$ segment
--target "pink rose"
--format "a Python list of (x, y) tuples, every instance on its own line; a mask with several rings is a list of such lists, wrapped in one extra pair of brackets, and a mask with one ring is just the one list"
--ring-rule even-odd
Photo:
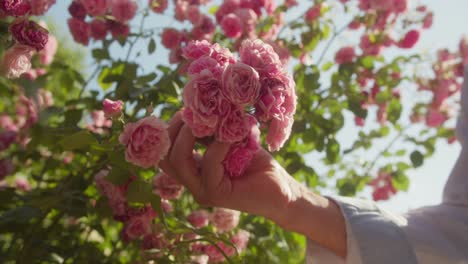
[(125, 38), (129, 35), (130, 31), (130, 29), (128, 25), (115, 21), (111, 20), (107, 20), (108, 29), (110, 30), (113, 38)]
[(365, 119), (357, 116), (355, 116), (354, 121), (356, 126), (358, 126), (363, 127), (365, 124)]
[(166, 28), (162, 33), (161, 38), (161, 42), (165, 48), (172, 49), (179, 47), (181, 43), (182, 39), (182, 32), (181, 34), (178, 30), (171, 28)]
[(200, 24), (202, 22), (203, 14), (201, 13), (198, 5), (189, 5), (187, 9), (186, 16), (187, 20), (189, 20), (192, 24), (196, 26)]
[(210, 57), (214, 59), (218, 62), (218, 64), (224, 67), (228, 66), (228, 65), (236, 62), (236, 59), (229, 49), (221, 47), (218, 43), (214, 43), (216, 44), (213, 44), (211, 48), (212, 48), (211, 52)]
[(223, 73), (222, 78), (222, 92), (224, 96), (234, 104), (240, 106), (255, 103), (259, 95), (260, 91), (260, 86), (259, 75), (255, 69), (243, 63), (238, 62), (234, 64), (230, 64)]
[(80, 0), (87, 13), (92, 16), (104, 16), (106, 13), (109, 6), (109, 0)]
[(86, 46), (87, 45), (89, 44), (90, 33), (90, 29), (89, 24), (81, 20), (74, 18), (69, 18), (68, 21), (68, 25), (73, 38), (76, 42)]
[(216, 132), (216, 140), (220, 142), (233, 143), (241, 141), (247, 137), (250, 131), (252, 122), (256, 122), (254, 117), (249, 114), (244, 113), (242, 110), (234, 108), (227, 115), (222, 117), (218, 128)]
[(87, 12), (85, 8), (81, 3), (79, 0), (76, 0), (72, 1), (68, 9), (68, 10), (72, 17), (80, 20), (84, 20), (87, 14)]
[(192, 29), (191, 33), (193, 38), (196, 39), (200, 40), (204, 39), (208, 40), (212, 39), (212, 37), (215, 31), (216, 27), (211, 18), (205, 15), (202, 15), (199, 24), (198, 24)]
[(235, 228), (238, 224), (239, 222), (240, 212), (234, 210), (222, 208), (215, 208), (211, 216), (211, 221), (213, 225), (217, 230), (217, 231), (221, 233), (230, 231)]
[(162, 14), (167, 8), (168, 6), (168, 0), (149, 0), (149, 6), (153, 12)]
[(189, 74), (194, 79), (196, 74), (197, 75), (201, 73), (202, 71), (207, 70), (212, 73), (214, 77), (221, 79), (224, 69), (216, 60), (208, 56), (203, 56), (191, 62), (187, 70), (187, 74)]
[(1, 181), (7, 176), (11, 174), (14, 170), (14, 166), (11, 160), (6, 158), (4, 159), (0, 159), (0, 181)]
[(281, 62), (283, 66), (287, 66), (288, 63), (291, 56), (291, 54), (288, 48), (286, 47), (285, 46), (284, 42), (280, 41), (276, 42), (272, 41), (268, 41), (268, 44), (272, 46), (274, 50), (278, 55)]
[(124, 104), (121, 100), (113, 101), (106, 98), (106, 99), (103, 100), (103, 110), (106, 117), (119, 117), (122, 113), (123, 106)]
[(345, 64), (353, 62), (354, 59), (356, 55), (355, 56), (355, 52), (354, 47), (350, 46), (349, 46), (341, 48), (336, 54), (335, 57), (335, 62), (338, 64)]
[(56, 3), (56, 0), (31, 0), (31, 13), (34, 15), (39, 16), (43, 15), (48, 11), (50, 7)]
[(164, 249), (167, 245), (167, 243), (164, 238), (164, 234), (162, 233), (152, 233), (144, 236), (142, 244), (142, 249), (146, 250), (153, 249)]
[(98, 110), (91, 112), (91, 117), (93, 121), (93, 123), (89, 125), (88, 124), (88, 129), (89, 129), (95, 133), (99, 134), (103, 134), (105, 132), (105, 128), (110, 128), (112, 125), (112, 120), (106, 119), (104, 111)]
[(30, 184), (27, 179), (20, 177), (19, 177), (15, 179), (15, 184), (16, 188), (22, 191), (27, 192), (31, 190), (32, 189)]
[(55, 36), (49, 34), (47, 43), (44, 48), (44, 49), (39, 52), (40, 60), (41, 64), (46, 65), (50, 65), (52, 62), (54, 58), (58, 48), (58, 42)]
[(162, 199), (171, 200), (180, 198), (184, 190), (184, 187), (177, 181), (176, 180), (165, 173), (160, 173), (160, 174), (153, 178), (153, 186), (155, 190), (155, 193), (159, 195)]
[(408, 1), (410, 0), (394, 0), (394, 4), (393, 9), (396, 13), (401, 13), (405, 12), (408, 8)]
[(225, 15), (232, 13), (239, 8), (240, 8), (240, 0), (226, 0), (220, 5), (215, 15), (216, 16), (216, 20), (219, 24), (220, 23)]
[(134, 18), (136, 14), (138, 8), (137, 3), (133, 0), (110, 0), (111, 2), (111, 13), (117, 21), (124, 23), (125, 23)]
[(202, 138), (208, 136), (210, 136), (214, 134), (217, 126), (218, 118), (217, 116), (213, 115), (210, 119), (202, 118), (197, 114), (192, 111), (188, 106), (183, 112), (183, 119), (186, 124), (192, 129), (192, 132), (195, 137)]
[(22, 94), (16, 104), (16, 110), (18, 122), (18, 124), (21, 128), (25, 129), (30, 127), (35, 124), (38, 120), (38, 109), (36, 103), (30, 99), (23, 95)]
[(212, 48), (212, 44), (205, 40), (200, 40), (202, 41), (195, 40), (197, 41), (191, 41), (182, 49), (182, 53), (183, 57), (190, 60), (194, 60), (200, 58), (204, 56), (210, 56), (213, 50)]
[(242, 62), (254, 68), (260, 75), (260, 77), (275, 75), (281, 70), (282, 66), (281, 62), (271, 46), (265, 43), (260, 40), (250, 40), (248, 39), (243, 41), (239, 50), (239, 53), (241, 61)]
[(125, 225), (123, 231), (125, 239), (126, 241), (128, 238), (128, 241), (136, 239), (140, 237), (151, 233), (152, 219), (153, 218), (150, 218), (145, 215), (138, 215), (140, 216), (136, 216), (130, 217), (130, 219), (129, 220), (125, 222)]
[(373, 187), (374, 189), (372, 196), (373, 196), (374, 201), (384, 200), (388, 200), (392, 195), (396, 194), (397, 190), (394, 187), (392, 183), (392, 177), (389, 173), (382, 171), (380, 171), (377, 177), (370, 182), (369, 181), (369, 185)]
[[(216, 243), (217, 247), (211, 244), (204, 247), (203, 252), (204, 253), (209, 256), (209, 263), (220, 263), (225, 261), (225, 255), (229, 256), (233, 256), (235, 254), (235, 250), (233, 247), (229, 246), (222, 242), (218, 242), (219, 243)], [(221, 249), (224, 253), (224, 254), (220, 252)]]
[(247, 245), (250, 237), (250, 233), (247, 231), (243, 230), (239, 230), (231, 239), (231, 241), (236, 247), (237, 251), (242, 252), (247, 248)]
[(1, 65), (1, 69), (3, 73), (6, 77), (11, 79), (20, 77), (24, 73), (28, 71), (31, 67), (31, 60), (34, 50), (32, 47), (24, 45), (19, 44), (15, 44), (5, 52), (2, 61)]
[[(10, 116), (6, 114), (1, 114), (0, 117), (0, 128), (7, 131), (3, 131), (6, 132), (11, 131), (15, 132), (18, 131), (18, 127)], [(0, 152), (2, 150), (1, 146), (0, 148)], [(1, 138), (1, 135), (0, 137)], [(1, 142), (1, 139), (0, 140)]]
[(361, 37), (360, 48), (362, 49), (363, 55), (368, 56), (376, 56), (380, 54), (383, 48), (383, 47), (384, 46), (379, 43), (375, 43), (371, 42), (370, 37), (369, 35), (364, 35)]
[(121, 216), (126, 214), (127, 207), (127, 203), (126, 199), (125, 192), (122, 188), (111, 183), (106, 178), (109, 172), (108, 170), (102, 170), (97, 174), (96, 174), (94, 178), (96, 186), (100, 193), (106, 197), (107, 197), (109, 206), (112, 210), (113, 214), (117, 216)]
[(106, 38), (107, 32), (108, 27), (106, 22), (102, 20), (98, 19), (95, 19), (91, 21), (90, 26), (90, 33), (91, 37), (97, 40), (102, 40)]
[(9, 29), (13, 37), (18, 43), (29, 46), (33, 48), (37, 51), (39, 51), (43, 49), (47, 43), (48, 39), (48, 31), (44, 28), (34, 22), (23, 19), (20, 19), (11, 24)]
[(181, 21), (185, 20), (186, 18), (187, 9), (189, 5), (189, 3), (188, 1), (180, 0), (176, 0), (175, 3), (175, 16), (176, 20)]
[(321, 10), (322, 6), (323, 5), (319, 4), (317, 5), (316, 5), (307, 10), (307, 11), (305, 14), (305, 21), (309, 23), (313, 22), (319, 18), (321, 14)]
[(238, 16), (234, 14), (230, 14), (226, 15), (221, 22), (221, 26), (227, 38), (237, 38), (241, 36), (242, 35), (243, 27), (242, 22)]
[(17, 0), (2, 0), (4, 1), (0, 1), (0, 14), (2, 10), (6, 15), (7, 15), (19, 17), (27, 15), (31, 10), (31, 5), (29, 1)]
[(231, 147), (231, 148), (226, 156), (225, 160), (223, 162), (224, 169), (226, 174), (231, 178), (238, 178), (242, 176), (253, 158), (254, 154), (250, 149), (241, 146)]
[(442, 125), (448, 118), (445, 114), (435, 109), (429, 109), (429, 110), (426, 115), (426, 125), (429, 127), (438, 127)]
[(195, 211), (194, 211), (188, 215), (187, 220), (195, 229), (199, 229), (208, 225), (209, 223), (209, 215), (207, 211), (203, 210), (197, 210)]
[(119, 142), (126, 146), (126, 160), (138, 166), (145, 168), (149, 168), (153, 166), (157, 166), (160, 160), (162, 160), (169, 150), (170, 142), (169, 136), (167, 130), (167, 126), (164, 122), (153, 116), (146, 117), (134, 123), (129, 123), (125, 125), (123, 133), (119, 136)]
[(276, 151), (282, 148), (284, 144), (289, 137), (291, 132), (293, 123), (294, 121), (292, 117), (284, 116), (283, 119), (272, 119), (268, 128), (268, 133), (266, 139), (268, 146), (269, 151)]
[(406, 49), (412, 48), (418, 41), (420, 37), (420, 35), (419, 31), (415, 30), (410, 30), (412, 31), (407, 32), (403, 39), (398, 43), (398, 47)]

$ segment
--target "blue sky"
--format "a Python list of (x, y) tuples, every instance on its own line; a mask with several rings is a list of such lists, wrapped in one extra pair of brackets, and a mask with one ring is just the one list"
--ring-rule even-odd
[[(404, 212), (409, 209), (427, 205), (437, 204), (441, 201), (443, 186), (458, 155), (460, 148), (458, 143), (450, 145), (442, 141), (437, 144), (437, 150), (434, 156), (426, 160), (422, 167), (409, 173), (411, 181), (410, 190), (406, 193), (399, 193), (389, 201), (379, 203), (386, 209), (396, 212)], [(468, 0), (419, 0), (421, 1), (412, 0), (412, 5), (421, 4), (426, 4), (435, 14), (434, 24), (432, 29), (423, 33), (420, 41), (413, 51), (418, 52), (434, 53), (438, 48), (446, 47), (453, 49), (457, 47), (460, 37), (464, 34), (468, 35)], [(50, 15), (62, 28), (66, 28), (66, 20), (69, 16), (67, 10), (67, 4), (71, 1), (57, 1), (58, 3), (52, 8)], [(157, 54), (151, 57), (142, 57), (139, 61), (145, 65), (147, 69), (155, 68), (156, 61), (167, 62), (167, 54), (162, 47), (158, 47)], [(171, 24), (171, 21), (166, 17), (157, 16), (152, 16), (147, 25), (160, 27)], [(337, 40), (337, 46), (350, 41), (345, 35)], [(342, 134), (346, 134), (350, 132), (355, 134), (355, 131), (348, 131), (352, 128), (346, 128)], [(139, 1), (145, 5), (148, 1)], [(302, 11), (298, 9), (298, 13)], [(141, 49), (145, 49), (143, 45)], [(295, 17), (294, 14), (290, 17)]]

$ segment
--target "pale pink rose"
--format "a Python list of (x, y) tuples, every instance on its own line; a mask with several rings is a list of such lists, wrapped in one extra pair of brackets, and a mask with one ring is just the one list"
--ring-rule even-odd
[(1, 68), (2, 72), (6, 77), (11, 79), (20, 77), (24, 73), (28, 71), (31, 67), (31, 60), (34, 50), (32, 47), (25, 45), (15, 44), (7, 50), (4, 54), (2, 60), (0, 70)]
[[(248, 8), (241, 8), (236, 10), (232, 13), (234, 14), (239, 18), (242, 24), (240, 25), (242, 26), (241, 30), (246, 37), (253, 39), (253, 38), (257, 38), (256, 33), (256, 26), (258, 21), (258, 17), (257, 15), (252, 9)], [(264, 36), (264, 39), (270, 39), (266, 36)], [(276, 25), (274, 24), (269, 28), (272, 28)], [(224, 17), (223, 20), (224, 22)]]
[(119, 142), (127, 147), (125, 155), (127, 161), (144, 168), (148, 168), (158, 165), (159, 161), (163, 159), (167, 153), (171, 144), (167, 130), (167, 126), (163, 121), (153, 116), (146, 117), (134, 123), (128, 123), (125, 125), (123, 133), (119, 136)]
[[(212, 73), (206, 70), (201, 72), (201, 73), (190, 80), (186, 85), (183, 92), (183, 97), (184, 105), (187, 107), (184, 116), (184, 120), (192, 129), (195, 136), (200, 137), (209, 136), (210, 134), (202, 135), (196, 132), (214, 132), (214, 128), (216, 128), (218, 121), (218, 117), (216, 114), (220, 100), (221, 94), (221, 82), (214, 77)], [(207, 130), (204, 128), (213, 128), (213, 131)]]
[(45, 14), (50, 8), (50, 7), (56, 3), (56, 0), (31, 0), (31, 11), (32, 15), (40, 16)]
[(195, 211), (194, 211), (188, 215), (187, 220), (195, 229), (199, 229), (208, 225), (209, 223), (209, 215), (207, 211), (203, 210), (197, 210)]
[(225, 16), (224, 17), (220, 24), (227, 38), (237, 38), (241, 36), (243, 31), (243, 28), (241, 19), (236, 15), (231, 13)]
[(54, 102), (54, 100), (51, 92), (47, 90), (45, 90), (41, 88), (41, 89), (38, 90), (37, 97), (38, 104), (39, 108), (47, 108), (53, 106)]
[(7, 131), (0, 132), (0, 151), (3, 151), (9, 148), (12, 143), (15, 142), (17, 135), (18, 134), (14, 131), (7, 130)]
[(4, 178), (12, 173), (13, 173), (15, 167), (10, 159), (4, 158), (6, 159), (0, 159), (0, 181), (4, 179)]
[(356, 55), (355, 52), (354, 47), (350, 46), (349, 46), (341, 48), (336, 54), (335, 57), (335, 62), (338, 64), (344, 64), (351, 63), (354, 59)]
[(180, 46), (183, 37), (181, 32), (173, 28), (165, 28), (161, 35), (161, 42), (163, 46), (169, 49), (174, 49)]
[(210, 56), (213, 51), (212, 44), (205, 40), (200, 40), (202, 41), (195, 40), (197, 41), (191, 41), (182, 49), (182, 53), (183, 57), (190, 60), (194, 60), (200, 58), (204, 56)]
[(28, 180), (22, 177), (17, 177), (15, 180), (15, 184), (16, 188), (22, 191), (27, 192), (31, 190), (32, 189), (30, 184)]
[(221, 233), (230, 231), (236, 227), (238, 227), (237, 226), (239, 222), (240, 212), (234, 210), (222, 208), (215, 208), (212, 213), (211, 215), (211, 219), (210, 219), (214, 227), (216, 228), (217, 232)]
[(268, 41), (267, 43), (272, 46), (274, 50), (278, 55), (283, 67), (287, 65), (291, 56), (291, 54), (289, 50), (285, 45), (283, 41), (278, 41), (276, 42), (272, 41)]
[(243, 41), (239, 50), (239, 53), (241, 61), (257, 70), (261, 77), (275, 75), (279, 73), (282, 67), (280, 59), (271, 46), (265, 43), (260, 40), (248, 40)]
[(87, 14), (87, 12), (85, 8), (82, 4), (80, 0), (76, 0), (72, 1), (68, 9), (68, 10), (72, 17), (80, 20), (84, 20)]
[(420, 37), (420, 34), (418, 30), (411, 30), (405, 34), (404, 38), (400, 40), (399, 44), (398, 42), (398, 47), (406, 49), (412, 48), (418, 41)]
[(210, 55), (211, 58), (215, 59), (218, 63), (220, 66), (225, 67), (228, 65), (236, 62), (236, 59), (229, 49), (221, 47), (218, 43), (216, 43), (212, 45), (212, 51)]
[(282, 148), (284, 144), (289, 137), (291, 133), (292, 127), (294, 121), (292, 117), (284, 116), (283, 119), (272, 119), (268, 128), (268, 131), (266, 139), (269, 151), (276, 151)]
[(468, 36), (464, 36), (461, 40), (459, 46), (460, 53), (462, 57), (464, 65), (468, 65)]
[(233, 143), (241, 141), (247, 137), (251, 129), (251, 124), (254, 122), (255, 118), (249, 114), (244, 113), (242, 110), (234, 108), (226, 116), (222, 116), (217, 130), (215, 135), (217, 141), (222, 142), (229, 143)]
[(110, 0), (80, 0), (81, 3), (88, 14), (92, 16), (104, 16), (109, 8)]
[(438, 127), (442, 125), (448, 118), (447, 115), (435, 109), (429, 109), (429, 110), (426, 115), (426, 125), (429, 127)]
[(188, 20), (194, 25), (198, 25), (202, 22), (202, 18), (203, 18), (202, 14), (198, 5), (190, 5), (187, 9), (186, 16), (187, 20)]
[(44, 49), (40, 51), (39, 55), (41, 64), (46, 65), (50, 65), (52, 62), (54, 58), (58, 48), (58, 42), (55, 36), (49, 34), (47, 43), (44, 48)]
[(136, 14), (138, 7), (137, 3), (133, 0), (110, 0), (111, 2), (111, 13), (118, 22), (125, 23), (134, 18)]
[(146, 250), (153, 249), (164, 249), (167, 245), (167, 243), (164, 238), (164, 234), (162, 233), (152, 233), (144, 236), (142, 244), (142, 249)]
[(321, 10), (322, 6), (323, 5), (319, 4), (317, 5), (316, 5), (307, 10), (307, 11), (305, 14), (305, 21), (309, 23), (313, 22), (319, 18), (321, 14)]
[(256, 70), (248, 65), (243, 63), (238, 62), (228, 66), (223, 73), (222, 78), (222, 87), (221, 87), (223, 95), (231, 102), (236, 105), (240, 106), (250, 104), (254, 104), (259, 96), (260, 90), (260, 84), (259, 75)]
[(216, 60), (208, 56), (203, 56), (191, 62), (187, 70), (187, 74), (188, 74), (193, 78), (197, 75), (201, 73), (203, 71), (207, 70), (212, 73), (215, 78), (221, 79), (224, 69)]
[(87, 45), (89, 44), (90, 33), (90, 29), (89, 24), (81, 20), (74, 18), (69, 18), (68, 21), (68, 25), (73, 38), (76, 42), (86, 46)]
[(152, 219), (148, 217), (145, 215), (137, 215), (139, 216), (134, 216), (130, 217), (130, 219), (125, 222), (125, 226), (124, 227), (123, 232), (125, 239), (123, 240), (127, 240), (130, 241), (151, 233)]
[(123, 106), (124, 104), (121, 100), (113, 101), (107, 98), (103, 100), (103, 110), (106, 117), (119, 117), (122, 113)]
[(97, 19), (95, 19), (91, 21), (89, 25), (90, 27), (90, 36), (96, 40), (102, 40), (106, 38), (108, 28), (107, 23), (103, 20)]
[(168, 6), (168, 0), (149, 0), (149, 6), (150, 8), (153, 12), (162, 14), (167, 8)]
[(162, 199), (171, 200), (180, 198), (184, 190), (184, 187), (176, 180), (165, 173), (160, 173), (160, 174), (153, 178), (153, 187), (155, 191), (155, 193), (159, 195)]
[(237, 250), (239, 253), (244, 251), (247, 247), (248, 242), (250, 237), (250, 233), (248, 231), (244, 230), (240, 230), (231, 238), (231, 242), (235, 245)]
[(244, 173), (253, 158), (254, 154), (251, 150), (245, 147), (239, 146), (231, 147), (231, 148), (226, 156), (225, 160), (223, 162), (224, 169), (226, 174), (232, 179), (241, 177)]
[(87, 128), (95, 133), (99, 134), (103, 134), (105, 132), (106, 128), (110, 128), (112, 125), (112, 120), (106, 118), (105, 115), (104, 111), (98, 110), (91, 112), (91, 117), (93, 122), (87, 126)]

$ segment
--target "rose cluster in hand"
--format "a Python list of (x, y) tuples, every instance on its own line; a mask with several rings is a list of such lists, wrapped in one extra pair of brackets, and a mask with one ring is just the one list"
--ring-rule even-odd
[(279, 150), (290, 135), (296, 106), (295, 84), (291, 77), (285, 70), (278, 56), (271, 46), (259, 40), (245, 40), (241, 45), (239, 51), (239, 60), (228, 50), (221, 47), (217, 44), (211, 44), (206, 41), (197, 41), (189, 43), (183, 50), (183, 55), (189, 62), (187, 72), (190, 78), (184, 89), (183, 98), (185, 108), (183, 114), (184, 121), (191, 128), (194, 135), (199, 138), (208, 137), (213, 137), (220, 142), (233, 144), (224, 164), (229, 176), (234, 177), (240, 177), (260, 145), (258, 127), (259, 123), (268, 128), (266, 140), (268, 146), (271, 151)]

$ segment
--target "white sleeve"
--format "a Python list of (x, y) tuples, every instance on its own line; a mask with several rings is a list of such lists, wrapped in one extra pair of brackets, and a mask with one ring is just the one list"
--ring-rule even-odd
[(462, 90), (461, 111), (457, 124), (457, 136), (462, 145), (462, 150), (445, 186), (442, 204), (436, 206), (426, 207), (411, 211), (403, 216), (394, 215), (381, 209), (373, 202), (350, 198), (337, 197), (332, 199), (339, 205), (346, 220), (347, 244), (347, 259), (341, 259), (328, 250), (308, 240), (307, 257), (307, 263), (320, 264), (337, 263), (350, 264), (397, 263), (414, 264), (418, 263), (425, 264), (468, 264), (468, 147), (464, 146), (468, 143), (468, 68), (465, 66), (465, 81)]

